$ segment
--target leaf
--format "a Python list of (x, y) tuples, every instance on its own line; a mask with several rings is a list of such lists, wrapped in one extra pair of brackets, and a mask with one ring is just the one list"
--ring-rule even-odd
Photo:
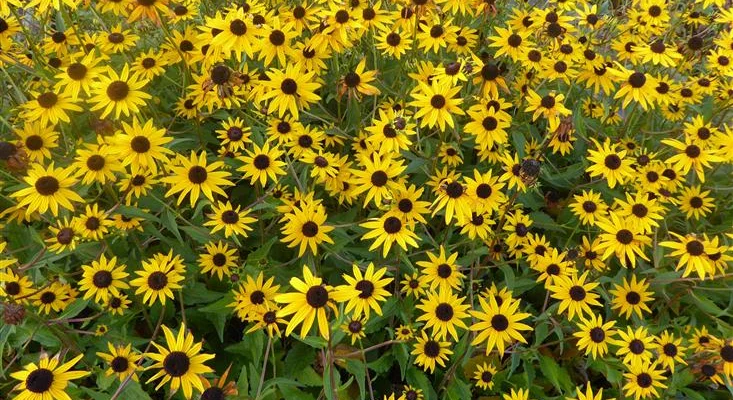
[(256, 250), (250, 253), (247, 257), (247, 263), (254, 263), (261, 260), (266, 259), (269, 253), (271, 248), (279, 239), (277, 236), (271, 238)]
[(360, 395), (361, 399), (367, 398), (365, 396), (366, 392), (365, 388), (366, 374), (365, 367), (364, 363), (359, 360), (351, 359), (346, 359), (346, 367), (347, 371), (351, 373), (354, 377), (359, 387)]
[(398, 343), (392, 346), (394, 355), (400, 367), (401, 375), (401, 379), (404, 379), (408, 365), (409, 359), (409, 351), (406, 344), (402, 343)]
[(562, 392), (568, 392), (572, 391), (572, 384), (569, 376), (566, 370), (561, 368), (560, 367), (553, 358), (540, 354), (539, 357), (540, 369), (542, 370), (543, 374), (556, 388)]
[(164, 227), (170, 232), (174, 234), (176, 238), (180, 242), (184, 242), (180, 234), (178, 226), (175, 215), (171, 211), (166, 208), (163, 211), (161, 215), (161, 222)]
[(237, 381), (237, 385), (238, 393), (243, 394), (245, 394), (249, 392), (249, 382), (247, 374), (247, 369), (245, 365), (243, 365), (238, 379)]
[(304, 370), (311, 365), (316, 358), (316, 350), (306, 344), (299, 342), (295, 342), (285, 358), (285, 372), (289, 375), (286, 375), (297, 380), (302, 372)]
[(120, 394), (118, 398), (120, 400), (149, 400), (151, 399), (149, 395), (143, 391), (139, 383), (131, 380), (123, 390)]
[(78, 315), (88, 304), (88, 300), (77, 299), (77, 300), (70, 304), (58, 318), (59, 320), (72, 318)]
[(464, 382), (458, 379), (453, 379), (448, 386), (447, 390), (448, 398), (454, 400), (459, 400), (470, 399), (471, 395), (470, 386)]

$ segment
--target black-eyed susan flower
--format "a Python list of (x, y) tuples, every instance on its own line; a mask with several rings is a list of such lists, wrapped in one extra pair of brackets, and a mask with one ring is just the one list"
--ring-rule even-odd
[(422, 268), (420, 279), (420, 285), (430, 289), (431, 291), (461, 289), (462, 279), (466, 277), (460, 270), (459, 266), (456, 262), (458, 255), (457, 253), (446, 254), (446, 248), (440, 245), (438, 255), (430, 251), (426, 253), (428, 257), (428, 261), (417, 261), (416, 264)]
[(27, 299), (33, 294), (33, 283), (27, 276), (19, 275), (10, 269), (7, 269), (0, 272), (0, 298), (1, 298), (9, 302), (14, 302), (27, 303)]
[(497, 48), (494, 57), (499, 57), (503, 55), (509, 56), (512, 60), (517, 61), (519, 60), (524, 52), (524, 49), (533, 45), (529, 39), (531, 32), (527, 31), (522, 31), (514, 32), (511, 27), (507, 28), (495, 27), (496, 35), (487, 37), (490, 42), (489, 47), (493, 47)]
[(711, 247), (709, 241), (691, 234), (685, 236), (672, 232), (669, 233), (678, 241), (665, 241), (658, 243), (664, 247), (675, 250), (668, 255), (679, 259), (675, 269), (678, 270), (684, 268), (683, 277), (689, 276), (692, 272), (696, 272), (700, 279), (704, 279), (709, 275), (711, 276), (715, 274), (715, 268), (708, 257), (708, 253), (715, 253)]
[(146, 383), (161, 379), (157, 386), (156, 390), (169, 382), (172, 393), (182, 388), (185, 399), (192, 399), (194, 387), (199, 393), (204, 391), (202, 375), (214, 371), (204, 364), (216, 356), (202, 352), (202, 342), (194, 342), (195, 338), (191, 332), (187, 330), (185, 324), (182, 324), (176, 337), (166, 325), (162, 326), (166, 341), (166, 347), (152, 342), (158, 352), (146, 352), (145, 356), (156, 362), (148, 367), (145, 370), (159, 370)]
[(441, 180), (436, 190), (437, 196), (431, 206), (433, 210), (432, 216), (436, 215), (439, 211), (444, 210), (446, 224), (449, 224), (455, 216), (458, 223), (462, 224), (471, 217), (472, 212), (471, 207), (474, 201), (469, 194), (465, 185), (457, 179), (448, 178)]
[(124, 311), (128, 309), (131, 302), (128, 298), (128, 295), (121, 294), (117, 296), (109, 296), (107, 301), (105, 305), (105, 309), (109, 311), (113, 315), (123, 315)]
[(444, 342), (428, 337), (425, 331), (423, 330), (420, 337), (417, 337), (411, 354), (416, 356), (415, 360), (415, 364), (422, 367), (427, 371), (434, 372), (436, 364), (444, 367), (449, 355), (453, 354), (453, 352), (450, 348), (450, 342)]
[(594, 226), (599, 218), (604, 216), (608, 207), (602, 198), (600, 193), (590, 190), (583, 190), (581, 194), (573, 196), (574, 200), (570, 205), (570, 208), (574, 214), (578, 217), (583, 225), (587, 225)]
[(526, 389), (520, 388), (519, 390), (515, 390), (513, 387), (510, 391), (510, 393), (506, 393), (502, 395), (502, 399), (505, 400), (531, 400), (529, 399), (529, 395), (530, 393), (528, 389)]
[[(357, 265), (352, 265), (353, 277), (346, 274), (342, 275), (347, 284), (335, 287), (332, 296), (336, 302), (346, 303), (344, 311), (346, 313), (353, 311), (352, 315), (357, 318), (363, 314), (368, 321), (371, 309), (378, 315), (382, 315), (380, 303), (385, 301), (391, 294), (385, 288), (388, 284), (392, 282), (393, 278), (383, 278), (387, 271), (386, 266), (376, 270), (373, 263), (370, 262), (363, 274)], [(354, 297), (354, 289), (358, 291), (359, 295)]]
[(27, 122), (39, 121), (43, 125), (51, 124), (55, 125), (61, 121), (69, 123), (71, 121), (66, 111), (82, 111), (82, 109), (70, 95), (65, 91), (61, 92), (48, 91), (41, 93), (34, 94), (34, 100), (28, 101), (23, 105), (24, 111), (23, 116)]
[(553, 284), (560, 276), (569, 276), (576, 272), (573, 262), (566, 259), (564, 253), (560, 252), (555, 248), (552, 248), (547, 250), (544, 254), (536, 258), (534, 262), (532, 262), (531, 267), (540, 273), (537, 278), (537, 282), (545, 281), (545, 286), (546, 288)]
[(341, 330), (348, 335), (351, 339), (351, 344), (354, 345), (358, 339), (360, 340), (366, 337), (365, 328), (367, 318), (365, 317), (352, 316), (344, 322), (341, 326)]
[(366, 192), (366, 196), (364, 202), (364, 208), (373, 200), (377, 205), (381, 203), (384, 197), (390, 197), (390, 189), (395, 189), (399, 187), (397, 179), (406, 168), (402, 161), (390, 154), (386, 154), (382, 156), (375, 154), (370, 159), (365, 157), (362, 161), (363, 166), (363, 170), (353, 170), (356, 186), (353, 192), (357, 195)]
[(223, 279), (224, 275), (229, 276), (232, 274), (232, 269), (237, 267), (238, 263), (238, 259), (235, 248), (229, 248), (228, 244), (220, 241), (216, 243), (212, 242), (205, 244), (205, 252), (200, 255), (198, 261), (202, 273), (207, 273), (218, 276), (219, 280)]
[(497, 369), (491, 364), (484, 362), (484, 363), (476, 365), (476, 368), (473, 377), (475, 381), (475, 385), (480, 388), (487, 390), (491, 390), (494, 386), (494, 382), (493, 378), (497, 371)]
[(571, 115), (572, 111), (566, 108), (563, 104), (565, 97), (563, 94), (555, 94), (553, 91), (541, 97), (535, 90), (529, 89), (526, 100), (528, 104), (525, 110), (527, 112), (533, 112), (532, 120), (537, 120), (541, 115), (547, 119), (549, 131), (553, 132), (557, 130), (560, 123), (561, 118)]
[(239, 393), (237, 387), (234, 381), (227, 381), (231, 367), (231, 363), (222, 375), (217, 379), (207, 380), (202, 378), (204, 389), (201, 394), (200, 400), (214, 400), (225, 399), (229, 396), (235, 396)]
[(36, 211), (43, 213), (50, 210), (53, 215), (57, 216), (59, 212), (59, 206), (69, 210), (75, 210), (72, 202), (81, 202), (85, 201), (73, 190), (73, 185), (77, 182), (72, 176), (72, 170), (67, 168), (55, 168), (53, 162), (46, 168), (39, 164), (33, 164), (28, 171), (27, 176), (23, 178), (24, 182), (30, 186), (11, 193), (10, 196), (18, 199), (18, 207), (26, 207), (26, 213), (30, 214)]
[(574, 316), (577, 315), (582, 318), (586, 315), (592, 315), (593, 312), (590, 306), (601, 306), (598, 300), (600, 296), (591, 291), (600, 284), (596, 282), (586, 282), (588, 270), (581, 275), (573, 274), (569, 276), (561, 276), (553, 280), (553, 284), (549, 288), (552, 298), (561, 300), (558, 311), (560, 313), (567, 309), (568, 313), (568, 319), (573, 320)]
[(173, 289), (182, 289), (181, 281), (185, 278), (176, 269), (176, 267), (169, 256), (159, 254), (159, 258), (153, 258), (142, 261), (142, 269), (134, 272), (139, 276), (129, 282), (131, 286), (136, 288), (135, 295), (143, 294), (143, 303), (152, 305), (159, 299), (161, 304), (165, 305), (166, 299), (174, 299)]
[(84, 299), (88, 299), (94, 297), (95, 302), (106, 302), (110, 296), (115, 296), (119, 294), (120, 290), (129, 288), (129, 285), (125, 282), (125, 278), (130, 275), (125, 272), (126, 266), (122, 264), (117, 265), (117, 258), (113, 257), (109, 260), (102, 254), (98, 260), (92, 261), (90, 265), (86, 265), (82, 266), (82, 278), (79, 282), (79, 287), (82, 292), (85, 292)]
[(438, 340), (444, 340), (449, 333), (456, 342), (458, 339), (458, 333), (456, 328), (463, 329), (468, 328), (463, 320), (469, 316), (467, 311), (471, 306), (464, 304), (465, 298), (456, 296), (450, 288), (442, 288), (437, 292), (429, 292), (426, 297), (422, 301), (416, 308), (421, 310), (425, 313), (418, 317), (416, 321), (425, 321), (424, 329), (432, 328), (431, 337)]
[(109, 227), (112, 225), (113, 221), (109, 219), (105, 210), (99, 208), (99, 204), (96, 203), (92, 205), (86, 205), (84, 213), (74, 218), (75, 229), (83, 238), (93, 240), (100, 240), (106, 236), (109, 232)]
[(616, 330), (614, 329), (615, 321), (612, 320), (605, 323), (600, 315), (591, 314), (588, 319), (581, 317), (581, 321), (577, 325), (578, 331), (572, 335), (578, 339), (577, 345), (580, 350), (585, 350), (585, 356), (591, 355), (594, 359), (599, 357), (602, 358), (608, 353), (609, 345), (617, 343), (613, 337), (616, 335)]
[(277, 181), (279, 175), (286, 175), (283, 167), (287, 164), (279, 159), (284, 152), (276, 146), (270, 147), (270, 143), (266, 143), (261, 147), (254, 145), (252, 151), (246, 149), (247, 155), (239, 159), (245, 164), (237, 170), (244, 172), (244, 177), (250, 179), (250, 184), (254, 185), (258, 181), (264, 187), (269, 177), (273, 181)]
[(117, 179), (115, 173), (123, 172), (124, 168), (120, 163), (118, 158), (113, 156), (110, 146), (103, 144), (86, 143), (83, 148), (76, 149), (76, 158), (73, 167), (76, 171), (76, 177), (81, 177), (82, 184), (89, 184), (93, 182), (98, 182), (101, 184), (108, 182), (113, 182)]
[(342, 95), (346, 93), (359, 99), (360, 95), (373, 96), (380, 94), (382, 92), (374, 85), (377, 73), (377, 70), (366, 70), (366, 58), (362, 58), (362, 59), (354, 70), (345, 74), (340, 81), (342, 83), (339, 89), (339, 95)]
[(408, 324), (406, 325), (400, 325), (394, 330), (395, 340), (406, 341), (410, 340), (414, 338), (414, 332), (412, 326)]
[(157, 174), (158, 170), (158, 163), (164, 164), (168, 162), (168, 156), (174, 153), (165, 146), (169, 144), (174, 138), (166, 136), (166, 129), (154, 127), (152, 118), (148, 120), (143, 124), (139, 123), (137, 118), (133, 118), (132, 125), (122, 121), (123, 131), (114, 136), (111, 152), (116, 154), (122, 165), (131, 167), (133, 174), (139, 173), (140, 170), (148, 170), (153, 174)]
[(625, 276), (621, 285), (615, 284), (613, 289), (608, 292), (613, 296), (611, 307), (614, 310), (618, 310), (619, 315), (624, 315), (626, 319), (630, 318), (632, 313), (637, 314), (641, 319), (644, 312), (652, 313), (647, 303), (653, 300), (653, 292), (649, 291), (649, 283), (644, 279), (637, 280), (636, 275), (632, 275), (630, 282)]
[(55, 131), (54, 126), (43, 124), (40, 122), (26, 122), (21, 129), (16, 129), (15, 132), (19, 138), (19, 144), (23, 146), (24, 151), (32, 161), (42, 162), (53, 157), (50, 151), (58, 147), (58, 142), (59, 134)]
[(221, 201), (212, 206), (212, 214), (209, 215), (209, 220), (202, 225), (211, 227), (211, 234), (224, 230), (224, 237), (229, 237), (238, 235), (244, 237), (248, 237), (248, 232), (253, 231), (249, 224), (256, 222), (255, 218), (249, 216), (251, 210), (247, 209), (241, 211), (241, 206), (237, 205), (235, 208), (229, 201), (225, 203)]
[(298, 247), (299, 257), (303, 255), (308, 248), (312, 254), (318, 254), (317, 246), (323, 242), (333, 244), (333, 240), (327, 234), (336, 228), (325, 224), (327, 217), (324, 205), (312, 203), (301, 205), (301, 208), (296, 207), (290, 212), (284, 215), (283, 219), (285, 222), (281, 230), (284, 236), (282, 241), (288, 244), (289, 248)]
[(309, 108), (310, 104), (318, 101), (322, 98), (315, 93), (322, 85), (315, 80), (315, 71), (305, 72), (292, 65), (288, 65), (285, 71), (274, 69), (267, 72), (268, 80), (262, 82), (263, 87), (269, 88), (263, 95), (261, 100), (264, 101), (270, 100), (268, 107), (272, 110), (277, 111), (277, 115), (282, 118), (287, 113), (297, 119), (300, 109), (305, 109)]
[(646, 327), (641, 326), (635, 329), (628, 325), (626, 331), (622, 330), (618, 330), (619, 339), (617, 343), (619, 347), (615, 354), (619, 357), (623, 356), (623, 361), (625, 365), (638, 365), (651, 363), (652, 351), (656, 349), (655, 336), (650, 334)]
[(418, 247), (417, 241), (419, 238), (414, 232), (412, 226), (398, 216), (393, 212), (388, 212), (378, 218), (374, 218), (367, 222), (360, 224), (360, 226), (369, 230), (361, 238), (360, 240), (375, 239), (370, 247), (370, 251), (382, 246), (383, 250), (382, 255), (386, 257), (393, 244), (396, 243), (406, 252), (408, 245), (412, 247)]
[(633, 177), (632, 160), (626, 157), (628, 151), (624, 150), (616, 150), (616, 146), (611, 144), (610, 139), (606, 139), (603, 144), (594, 139), (596, 150), (589, 150), (588, 160), (593, 164), (586, 169), (591, 177), (600, 176), (605, 178), (610, 188), (615, 187), (617, 183), (622, 184)]
[(92, 85), (92, 91), (93, 95), (89, 101), (94, 105), (90, 108), (92, 111), (101, 110), (101, 119), (113, 113), (115, 118), (120, 118), (120, 115), (128, 116), (138, 114), (141, 106), (145, 105), (145, 100), (152, 99), (151, 95), (141, 90), (148, 82), (141, 79), (140, 75), (131, 75), (129, 65), (125, 64), (122, 69), (120, 75), (113, 69), (109, 67), (105, 74), (99, 74), (99, 80)]
[(421, 297), (425, 293), (425, 289), (421, 283), (418, 273), (413, 273), (412, 275), (408, 274), (405, 274), (402, 281), (400, 282), (401, 286), (400, 292), (413, 297), (417, 298)]
[(171, 166), (171, 174), (160, 180), (171, 185), (170, 189), (166, 192), (166, 196), (178, 194), (177, 204), (181, 204), (184, 199), (188, 194), (191, 206), (194, 206), (202, 192), (211, 202), (214, 202), (214, 193), (227, 196), (222, 187), (234, 185), (227, 179), (230, 175), (228, 171), (223, 171), (224, 163), (220, 161), (216, 161), (211, 163), (207, 163), (207, 153), (204, 151), (198, 155), (192, 150), (189, 158), (178, 154), (178, 165)]
[(671, 333), (665, 330), (656, 338), (657, 354), (657, 359), (661, 366), (665, 367), (674, 373), (676, 364), (687, 365), (685, 358), (686, 347), (682, 345), (682, 338), (678, 337), (677, 338)]
[(251, 319), (255, 316), (277, 308), (274, 298), (278, 293), (280, 285), (274, 284), (274, 276), (265, 280), (264, 275), (261, 271), (255, 279), (248, 274), (243, 282), (233, 291), (234, 295), (234, 302), (228, 305), (234, 308), (236, 313), (242, 321)]
[(691, 138), (685, 136), (685, 143), (675, 139), (663, 139), (661, 142), (675, 149), (677, 153), (666, 160), (674, 165), (684, 175), (693, 168), (701, 182), (705, 182), (705, 176), (704, 169), (712, 167), (712, 163), (721, 162), (725, 160), (717, 154), (717, 150), (704, 147), (694, 143)]
[(454, 115), (464, 115), (465, 113), (460, 106), (464, 100), (455, 96), (460, 92), (461, 86), (452, 86), (449, 80), (435, 80), (429, 85), (420, 81), (418, 88), (411, 95), (415, 100), (408, 105), (418, 108), (413, 117), (420, 119), (420, 127), (426, 126), (431, 128), (437, 125), (441, 131), (445, 131), (446, 125), (452, 128), (455, 126)]
[(629, 397), (633, 396), (637, 400), (641, 399), (654, 398), (659, 396), (658, 390), (668, 387), (663, 383), (666, 379), (662, 371), (657, 369), (657, 363), (645, 362), (647, 363), (639, 363), (629, 366), (629, 371), (623, 375), (627, 382), (623, 385), (624, 394)]
[(626, 267), (630, 266), (635, 268), (637, 256), (638, 257), (648, 261), (649, 259), (644, 250), (646, 246), (651, 245), (651, 238), (642, 234), (633, 224), (611, 212), (609, 218), (599, 221), (597, 225), (603, 230), (599, 237), (600, 241), (598, 248), (603, 251), (602, 260), (605, 260), (613, 254), (617, 257), (622, 266)]
[[(289, 336), (297, 326), (301, 324), (300, 336), (305, 337), (310, 331), (313, 324), (317, 319), (318, 330), (321, 337), (328, 340), (331, 331), (327, 312), (330, 308), (335, 315), (339, 312), (332, 297), (333, 288), (323, 283), (322, 278), (313, 275), (309, 267), (303, 265), (303, 279), (294, 277), (289, 280), (294, 292), (285, 293), (276, 295), (274, 299), (277, 303), (284, 304), (283, 308), (278, 311), (277, 316), (282, 318), (291, 316), (284, 334)], [(353, 288), (353, 297), (358, 296), (360, 292)]]
[(117, 346), (113, 346), (109, 341), (107, 345), (109, 353), (97, 352), (96, 355), (106, 362), (110, 366), (105, 372), (105, 376), (110, 376), (115, 375), (121, 381), (127, 380), (128, 376), (134, 381), (138, 381), (137, 372), (143, 370), (139, 362), (142, 356), (136, 353), (131, 344)]
[(628, 191), (626, 194), (626, 201), (617, 198), (616, 201), (617, 208), (613, 211), (634, 227), (634, 229), (642, 233), (651, 233), (655, 227), (659, 226), (658, 220), (663, 219), (665, 209), (659, 203), (656, 199), (650, 199), (646, 193), (638, 192), (632, 196)]
[(499, 354), (503, 354), (506, 345), (515, 341), (526, 343), (526, 339), (522, 335), (520, 331), (532, 330), (532, 328), (521, 322), (532, 314), (519, 312), (520, 300), (503, 301), (500, 306), (492, 296), (487, 299), (479, 296), (480, 311), (476, 310), (468, 311), (477, 321), (470, 326), (470, 330), (479, 332), (470, 344), (475, 345), (486, 343), (486, 354), (489, 354), (495, 347), (499, 352)]
[(376, 48), (382, 51), (382, 54), (388, 55), (398, 60), (412, 47), (412, 41), (411, 36), (406, 35), (405, 33), (399, 30), (383, 30), (380, 35), (375, 38), (379, 41), (376, 44)]
[(77, 356), (65, 363), (61, 364), (60, 354), (50, 358), (45, 353), (41, 356), (38, 364), (32, 362), (24, 366), (22, 370), (10, 374), (11, 377), (20, 381), (13, 389), (15, 391), (20, 391), (15, 398), (33, 400), (53, 399), (70, 400), (71, 398), (66, 392), (69, 381), (82, 378), (90, 374), (91, 372), (70, 370), (83, 358), (83, 353)]

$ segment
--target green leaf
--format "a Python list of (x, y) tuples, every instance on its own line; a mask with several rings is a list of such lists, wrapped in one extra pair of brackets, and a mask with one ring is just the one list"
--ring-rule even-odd
[(471, 395), (470, 386), (464, 382), (458, 379), (453, 379), (448, 386), (447, 390), (448, 398), (452, 400), (459, 400), (470, 399)]
[(171, 211), (166, 208), (163, 211), (161, 215), (161, 222), (164, 227), (170, 232), (175, 235), (179, 242), (184, 242), (180, 234), (178, 226), (175, 215)]
[(243, 365), (238, 379), (237, 381), (237, 385), (238, 393), (243, 394), (245, 394), (249, 392), (249, 380), (247, 374), (247, 369), (245, 365)]
[(256, 250), (250, 253), (247, 257), (247, 263), (254, 263), (261, 260), (266, 259), (269, 253), (271, 248), (279, 239), (277, 236), (271, 238)]
[(77, 300), (71, 303), (57, 319), (67, 319), (72, 318), (78, 315), (88, 304), (88, 300), (77, 299)]
[(365, 380), (366, 382), (366, 374), (365, 367), (364, 363), (359, 360), (351, 359), (346, 359), (346, 367), (347, 371), (353, 375), (359, 387), (360, 395), (360, 399), (365, 399), (366, 389)]
[(400, 367), (401, 375), (401, 379), (404, 379), (408, 365), (409, 359), (409, 351), (406, 344), (402, 343), (398, 343), (392, 346), (394, 355)]
[(564, 393), (572, 391), (572, 383), (566, 370), (561, 368), (560, 367), (553, 358), (540, 354), (539, 357), (540, 368), (542, 371), (544, 376), (559, 390)]
[(428, 400), (437, 400), (438, 397), (429, 380), (425, 374), (420, 370), (416, 367), (408, 369), (406, 377), (408, 384), (419, 389), (421, 389)]

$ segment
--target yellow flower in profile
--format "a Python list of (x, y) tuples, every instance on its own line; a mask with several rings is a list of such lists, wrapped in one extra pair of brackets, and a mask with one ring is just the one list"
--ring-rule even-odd
[(90, 372), (84, 371), (71, 371), (69, 370), (85, 356), (81, 354), (64, 364), (60, 364), (60, 354), (49, 359), (45, 353), (41, 357), (38, 365), (32, 362), (24, 366), (22, 370), (10, 374), (11, 377), (20, 381), (12, 390), (21, 392), (15, 396), (15, 399), (22, 400), (45, 400), (50, 399), (69, 400), (71, 399), (66, 391), (69, 381), (82, 378), (90, 374)]
[(114, 117), (119, 119), (121, 114), (127, 116), (134, 115), (140, 112), (140, 107), (145, 105), (145, 100), (152, 99), (151, 95), (141, 90), (147, 83), (147, 80), (141, 80), (139, 75), (130, 75), (129, 65), (125, 64), (119, 76), (110, 66), (105, 74), (101, 74), (98, 81), (92, 85), (93, 96), (89, 101), (94, 105), (89, 109), (93, 111), (99, 110), (103, 110), (100, 117), (104, 118), (109, 115), (114, 111)]
[(171, 174), (160, 180), (171, 185), (171, 187), (166, 194), (166, 197), (179, 193), (177, 204), (180, 205), (184, 198), (188, 195), (192, 208), (194, 205), (202, 192), (211, 202), (215, 202), (214, 193), (227, 197), (227, 195), (221, 187), (226, 186), (231, 186), (234, 184), (227, 179), (231, 174), (225, 171), (221, 171), (225, 165), (222, 161), (218, 161), (208, 164), (206, 151), (202, 152), (198, 155), (192, 150), (189, 159), (179, 154), (178, 159), (179, 165), (171, 166)]
[(19, 199), (17, 207), (26, 207), (26, 214), (31, 214), (36, 211), (40, 213), (44, 213), (50, 209), (51, 213), (57, 217), (59, 210), (59, 206), (73, 211), (74, 209), (72, 202), (82, 202), (85, 200), (73, 190), (73, 185), (77, 182), (72, 176), (72, 170), (63, 168), (55, 168), (53, 162), (46, 168), (39, 164), (33, 164), (23, 180), (31, 187), (24, 188), (10, 194), (10, 196)]
[(155, 389), (157, 390), (170, 381), (171, 392), (175, 393), (179, 388), (182, 388), (185, 399), (192, 399), (194, 387), (200, 392), (204, 391), (202, 375), (214, 371), (204, 363), (216, 357), (214, 355), (202, 353), (202, 342), (195, 343), (193, 334), (187, 330), (185, 324), (182, 324), (176, 337), (166, 325), (162, 326), (166, 341), (165, 347), (152, 342), (158, 352), (146, 352), (145, 356), (156, 362), (145, 369), (148, 370), (155, 369), (160, 370), (146, 382), (149, 383), (158, 379), (162, 378), (160, 382)]

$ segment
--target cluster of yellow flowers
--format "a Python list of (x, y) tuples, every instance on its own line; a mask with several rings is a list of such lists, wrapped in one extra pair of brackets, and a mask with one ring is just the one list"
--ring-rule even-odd
[[(0, 329), (0, 376), (9, 369), (13, 383), (0, 383), (0, 391), (24, 400), (116, 398), (125, 391), (163, 392), (186, 399), (305, 397), (419, 399), (478, 397), (492, 393), (506, 400), (557, 398), (580, 400), (669, 398), (680, 391), (703, 396), (733, 386), (733, 334), (728, 319), (733, 208), (733, 9), (726, 0), (664, 1), (549, 0), (540, 4), (486, 0), (263, 0), (230, 2), (187, 0), (0, 0), (0, 66), (6, 90), (0, 96), (0, 306), (5, 324)], [(319, 361), (295, 360), (303, 372), (280, 367), (278, 356), (299, 345), (320, 350)], [(259, 348), (229, 360), (222, 353), (241, 343)], [(337, 385), (339, 372), (352, 375), (353, 385)], [(21, 344), (6, 358), (6, 343)], [(324, 380), (305, 383), (310, 371)], [(138, 374), (156, 372), (139, 384)], [(318, 386), (314, 394), (295, 387)], [(227, 379), (232, 368), (239, 381)]]

